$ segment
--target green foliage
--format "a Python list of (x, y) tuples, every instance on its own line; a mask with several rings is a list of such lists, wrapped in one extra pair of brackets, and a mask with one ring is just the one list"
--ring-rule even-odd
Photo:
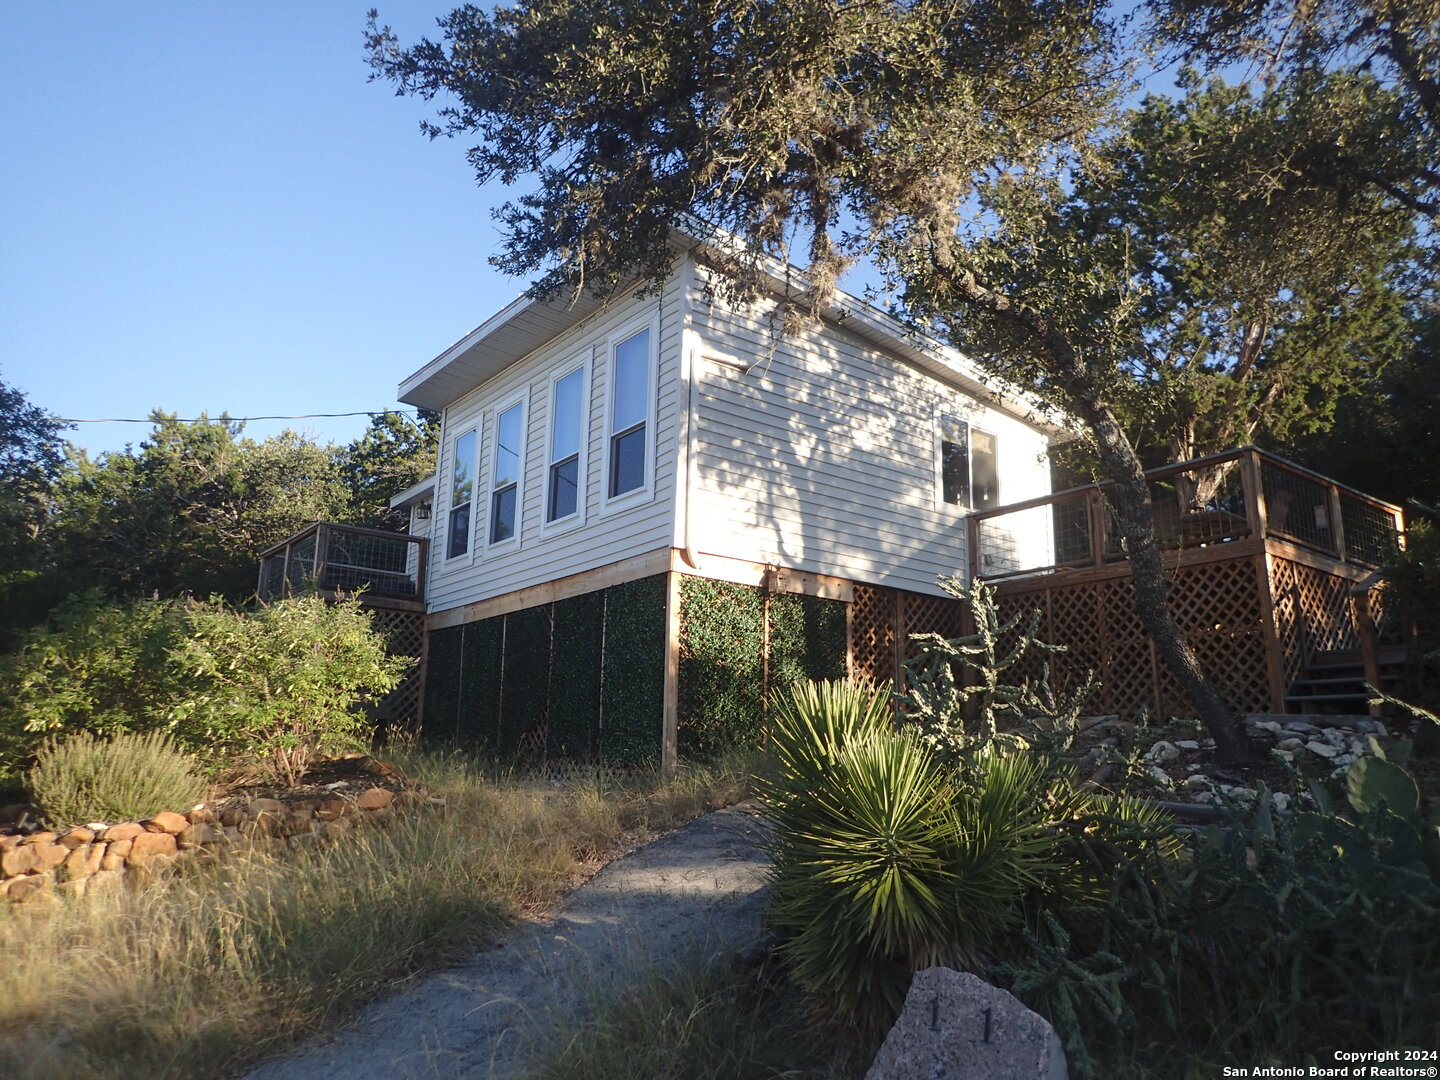
[(902, 700), (925, 742), (947, 758), (956, 759), (968, 752), (987, 749), (999, 739), (1023, 746), (1038, 744), (1049, 751), (1067, 750), (1077, 729), (1080, 713), (1094, 685), (1093, 673), (1073, 693), (1057, 695), (1051, 687), (1049, 663), (1042, 666), (1039, 680), (1022, 679), (1016, 684), (1002, 681), (1005, 673), (1023, 666), (1031, 649), (1051, 653), (1064, 652), (1067, 647), (1041, 642), (1037, 633), (1043, 612), (1034, 610), (1022, 629), (1023, 611), (1002, 622), (991, 588), (979, 580), (969, 585), (955, 578), (941, 578), (940, 583), (947, 592), (968, 604), (976, 633), (952, 640), (933, 633), (912, 636), (921, 654), (906, 664), (909, 694)]
[(1193, 837), (1188, 864), (1142, 863), (1121, 857), (1106, 902), (1059, 906), (991, 973), (1051, 1019), (1066, 1044), (1071, 1073), (1079, 1077), (1109, 1076), (1140, 1063), (1144, 1075), (1173, 1076), (1217, 1062), (1264, 1060), (1298, 1065), (1331, 1063), (1333, 1051), (1434, 1045), (1440, 1025), (1429, 1003), (1440, 990), (1440, 949), (1432, 930), (1440, 905), (1440, 814), (1421, 812), (1415, 782), (1402, 768), (1378, 755), (1356, 761), (1347, 774), (1345, 807), (1338, 811), (1317, 787), (1317, 810), (1277, 815), (1265, 790), (1245, 828), (1211, 828)]
[(554, 653), (551, 659), (546, 753), (553, 757), (582, 761), (592, 761), (598, 753), (597, 730), (599, 721), (605, 596), (601, 590), (555, 602), (553, 607)]
[(847, 603), (806, 594), (782, 593), (770, 597), (770, 683), (767, 694), (803, 680), (832, 680), (845, 678), (847, 654)]
[(995, 742), (950, 762), (929, 750), (914, 727), (894, 728), (888, 689), (849, 683), (798, 684), (774, 703), (775, 774), (759, 783), (776, 830), (772, 848), (776, 868), (771, 920), (787, 938), (783, 947), (801, 984), (863, 1024), (879, 1029), (898, 1011), (913, 971), (936, 964), (974, 966), (1046, 909), (1106, 895), (1110, 870), (1130, 858), (1165, 850), (1165, 827), (1155, 814), (1132, 803), (1099, 798), (1076, 787), (1067, 776), (1050, 774), (1040, 757), (1005, 753)]
[(241, 437), (243, 425), (226, 418), (187, 424), (159, 411), (151, 415), (156, 427), (136, 450), (108, 453), (93, 461), (83, 454), (73, 459), (57, 488), (57, 513), (50, 527), (50, 541), (57, 572), (114, 596), (161, 595), (221, 595), (239, 601), (255, 591), (255, 553), (316, 520), (346, 520), (349, 500), (340, 479), (335, 451), (291, 430), (259, 442)]
[(0, 602), (0, 632), (7, 632), (26, 624), (29, 611), (22, 609), (31, 585), (44, 564), (44, 549), (40, 538), (52, 497), (53, 487), (63, 467), (65, 458), (60, 433), (63, 426), (30, 402), (19, 389), (0, 381)]
[(195, 771), (193, 762), (164, 732), (134, 733), (119, 731), (107, 738), (82, 731), (62, 739), (49, 739), (41, 748), (27, 778), (35, 799), (50, 824), (57, 827), (95, 822), (111, 822), (146, 819), (164, 810), (184, 812), (203, 798), (207, 787)]
[(462, 658), (465, 633), (465, 626), (431, 628), (427, 635), (426, 672), (423, 711), (423, 735), (429, 740), (456, 740), (461, 693)]
[(659, 575), (612, 587), (606, 591), (601, 714), (601, 755), (607, 761), (629, 764), (647, 764), (659, 761), (665, 669), (665, 614), (667, 575)]
[(680, 755), (706, 757), (725, 746), (758, 746), (762, 735), (765, 696), (764, 673), (764, 603), (762, 591), (754, 587), (686, 575), (681, 584), (679, 719)]
[(105, 603), (92, 593), (73, 598), (54, 612), (50, 626), (25, 633), (16, 652), (0, 657), (0, 763), (13, 768), (20, 766), (46, 736), (87, 731), (101, 735), (166, 728), (172, 724), (172, 709), (189, 693), (189, 675), (170, 662), (170, 654), (184, 634), (185, 607), (176, 601), (137, 601), (126, 604)]
[[(552, 657), (552, 605), (542, 605), (511, 613), (506, 618), (503, 664), (506, 675), (501, 689), (498, 752), (502, 760), (513, 761), (523, 750), (527, 734), (541, 729), (546, 719)], [(543, 747), (532, 748), (543, 751)]]
[(274, 779), (293, 784), (320, 753), (368, 747), (374, 724), (360, 706), (393, 690), (413, 660), (385, 655), (383, 638), (374, 631), (371, 616), (355, 599), (330, 604), (315, 596), (282, 601), (248, 614), (217, 606), (192, 606), (186, 611), (187, 635), (172, 652), (173, 661), (192, 674), (192, 691), (172, 709), (176, 722), (189, 732), (205, 732), (214, 743), (256, 766)]
[(439, 415), (428, 410), (420, 410), (418, 424), (399, 412), (387, 411), (373, 415), (365, 432), (340, 452), (340, 475), (348, 491), (353, 523), (404, 531), (409, 520), (402, 514), (389, 508), (390, 499), (433, 473), (436, 469), (440, 431)]

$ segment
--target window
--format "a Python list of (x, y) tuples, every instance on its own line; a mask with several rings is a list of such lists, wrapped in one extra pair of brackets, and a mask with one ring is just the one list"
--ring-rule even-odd
[(613, 353), (608, 495), (613, 498), (644, 488), (647, 481), (647, 426), (650, 409), (651, 361), (651, 329), (647, 328), (625, 339), (615, 346)]
[(476, 435), (473, 430), (458, 437), (455, 441), (446, 558), (453, 558), (465, 554), (469, 547), (472, 502), (474, 487), (474, 470)]
[(998, 470), (995, 435), (972, 428), (968, 422), (949, 416), (941, 416), (940, 423), (941, 492), (944, 503), (985, 510), (998, 504)]
[(499, 414), (496, 421), (494, 463), (492, 475), (489, 542), (494, 545), (516, 536), (523, 433), (523, 404), (517, 403)]
[(546, 521), (553, 522), (577, 515), (580, 504), (581, 462), (584, 410), (584, 369), (580, 368), (554, 381), (552, 389), (550, 451)]

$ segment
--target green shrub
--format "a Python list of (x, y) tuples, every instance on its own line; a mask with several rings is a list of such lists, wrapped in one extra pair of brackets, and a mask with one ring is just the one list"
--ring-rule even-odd
[(0, 657), (0, 767), (23, 768), (46, 737), (81, 730), (102, 733), (151, 730), (169, 726), (169, 708), (185, 694), (186, 673), (168, 662), (167, 655), (183, 634), (183, 606), (179, 602), (142, 600), (124, 604), (107, 603), (91, 592), (69, 600), (56, 610), (48, 627), (28, 632), (16, 652)]
[(370, 615), (354, 599), (332, 604), (310, 596), (272, 604), (254, 612), (240, 612), (221, 605), (195, 605), (187, 610), (187, 635), (171, 653), (171, 660), (193, 675), (189, 696), (171, 709), (177, 725), (196, 736), (202, 733), (212, 742), (276, 780), (293, 784), (319, 754), (368, 746), (374, 723), (363, 711), (363, 704), (394, 689), (413, 660), (385, 655), (383, 638), (374, 631)]
[(203, 799), (206, 783), (194, 772), (194, 762), (160, 731), (141, 734), (121, 731), (108, 738), (82, 731), (63, 740), (51, 739), (40, 750), (28, 777), (32, 793), (49, 822), (56, 826), (143, 819), (165, 810), (184, 811)]
[(912, 972), (936, 964), (972, 967), (1048, 909), (1104, 896), (1110, 887), (1106, 869), (1118, 854), (1164, 851), (1165, 828), (1158, 815), (1131, 802), (1102, 798), (1077, 788), (1067, 775), (1049, 773), (1042, 757), (1011, 753), (994, 743), (952, 761), (929, 749), (914, 726), (894, 727), (888, 689), (862, 684), (799, 684), (773, 706), (776, 771), (758, 782), (775, 830), (772, 846), (776, 875), (770, 916), (801, 985), (860, 1023), (878, 1030), (899, 1010)]
[(0, 768), (24, 768), (45, 738), (83, 730), (104, 734), (165, 730), (185, 749), (204, 752), (213, 765), (234, 758), (248, 759), (265, 774), (288, 781), (301, 774), (316, 753), (368, 743), (372, 723), (362, 711), (366, 702), (393, 689), (411, 660), (385, 656), (383, 637), (374, 631), (369, 614), (354, 600), (330, 605), (316, 597), (285, 600), (253, 612), (231, 608), (221, 602), (142, 601), (109, 605), (89, 596), (66, 607), (51, 628), (31, 634), (20, 651), (0, 662)]

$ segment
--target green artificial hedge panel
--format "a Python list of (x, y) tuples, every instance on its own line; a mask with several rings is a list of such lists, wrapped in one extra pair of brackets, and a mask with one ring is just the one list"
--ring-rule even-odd
[(770, 690), (774, 692), (802, 680), (844, 679), (847, 671), (847, 606), (844, 602), (802, 594), (776, 594), (771, 597), (770, 620)]
[(426, 657), (425, 692), (423, 715), (423, 733), (426, 738), (448, 740), (455, 739), (460, 698), (460, 681), (464, 627), (456, 626), (429, 631)]
[(682, 578), (678, 718), (678, 747), (681, 758), (708, 757), (729, 746), (758, 744), (762, 734), (764, 690), (763, 638), (764, 628), (763, 593), (755, 587), (689, 576)]
[(602, 648), (604, 637), (605, 593), (596, 591), (555, 602), (553, 606), (553, 643), (549, 675), (548, 700), (547, 757), (592, 761), (597, 753), (601, 694)]
[(498, 750), (502, 760), (512, 760), (520, 753), (525, 736), (542, 728), (545, 722), (551, 659), (551, 604), (515, 611), (506, 616), (503, 679), (501, 696)]
[(497, 748), (505, 627), (505, 618), (500, 616), (465, 624), (463, 658), (459, 681), (460, 695), (459, 719), (456, 741), (463, 746), (492, 751)]
[(615, 763), (652, 764), (658, 763), (662, 737), (665, 658), (665, 615), (667, 575), (660, 575), (610, 587), (605, 594), (605, 637), (603, 655), (601, 729), (601, 757)]

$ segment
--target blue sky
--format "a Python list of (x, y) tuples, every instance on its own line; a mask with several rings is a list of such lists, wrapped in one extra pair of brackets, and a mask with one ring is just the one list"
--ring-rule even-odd
[[(495, 272), (486, 261), (499, 236), (488, 212), (503, 193), (478, 189), (457, 141), (427, 142), (417, 131), (425, 106), (368, 81), (362, 46), (367, 0), (255, 0), (241, 5), (154, 0), (120, 5), (76, 0), (11, 0), (0, 6), (0, 32), (9, 46), (0, 87), (0, 378), (55, 415), (66, 417), (144, 417), (156, 406), (186, 416), (226, 411), (235, 416), (376, 410), (395, 404), (396, 384), (520, 291), (525, 282)], [(434, 18), (452, 5), (427, 0), (379, 0), (380, 15), (408, 42), (434, 32)], [(145, 436), (145, 425), (84, 424), (68, 436), (93, 452), (118, 449)], [(321, 439), (349, 440), (364, 429), (365, 418), (251, 424), (246, 431), (259, 438), (288, 426), (308, 428)]]

